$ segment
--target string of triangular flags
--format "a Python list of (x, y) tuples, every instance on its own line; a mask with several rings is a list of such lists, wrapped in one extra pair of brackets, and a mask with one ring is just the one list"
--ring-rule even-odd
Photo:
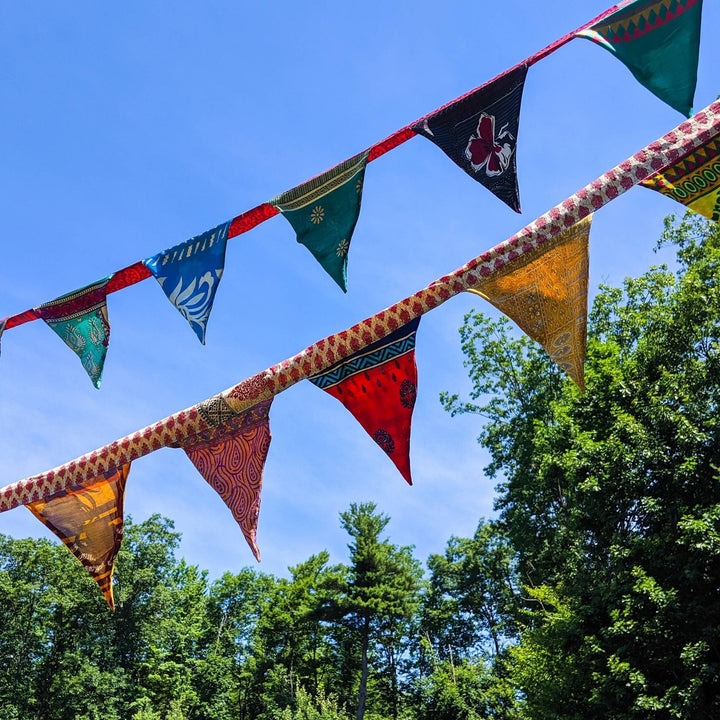
[[(353, 232), (359, 216), (366, 165), (418, 134), (427, 137), (463, 170), (517, 212), (521, 211), (516, 169), (516, 150), (522, 94), (529, 67), (576, 37), (585, 37), (609, 50), (624, 63), (641, 84), (687, 117), (691, 111), (697, 76), (702, 0), (626, 0), (476, 89), (398, 131), (382, 141), (320, 175), (216, 227), (74, 292), (0, 321), (0, 339), (5, 330), (42, 318), (78, 356), (95, 387), (99, 387), (109, 340), (107, 296), (153, 275), (170, 301), (186, 319), (204, 345), (207, 323), (224, 269), (226, 241), (280, 213), (291, 223), (299, 243), (304, 244), (335, 282), (346, 292), (348, 255)], [(697, 190), (692, 181), (672, 173), (649, 185), (709, 216), (717, 215), (720, 195), (720, 178), (713, 164), (703, 170)]]
[(124, 490), (131, 462), (162, 447), (182, 448), (206, 481), (218, 492), (236, 519), (256, 559), (260, 557), (256, 539), (264, 465), (270, 445), (269, 412), (274, 396), (305, 378), (341, 401), (398, 469), (407, 482), (411, 483), (409, 448), (412, 414), (418, 390), (414, 348), (420, 317), (464, 290), (479, 294), (505, 313), (546, 350), (552, 359), (582, 390), (587, 308), (589, 231), (592, 214), (627, 190), (661, 173), (673, 178), (674, 169), (720, 139), (720, 102), (716, 102), (582, 189), (502, 243), (416, 293), (344, 331), (322, 339), (300, 353), (207, 400), (61, 466), (0, 488), (0, 513), (24, 504), (62, 540), (98, 583), (111, 608), (113, 563), (122, 539)]

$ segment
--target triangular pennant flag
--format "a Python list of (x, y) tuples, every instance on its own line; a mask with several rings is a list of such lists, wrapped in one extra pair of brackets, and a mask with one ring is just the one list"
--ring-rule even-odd
[(123, 521), (124, 490), (131, 464), (125, 464), (119, 468), (37, 501), (28, 504), (27, 508), (45, 525), (58, 536), (98, 584), (110, 608), (115, 609), (112, 581), (115, 559), (122, 543), (124, 526)]
[(263, 471), (270, 444), (269, 412), (272, 400), (263, 401), (239, 413), (234, 412), (222, 397), (218, 396), (198, 405), (197, 410), (211, 428), (183, 441), (180, 445), (202, 476), (217, 492), (231, 511), (256, 559), (260, 562), (260, 553), (256, 540), (256, 534), (260, 507)]
[(152, 274), (157, 280), (168, 298), (186, 319), (202, 344), (205, 344), (206, 326), (213, 304), (218, 285), (223, 274), (229, 221), (143, 261)]
[(359, 216), (365, 172), (369, 151), (364, 151), (323, 174), (273, 199), (269, 203), (279, 209), (296, 231), (298, 242), (306, 246), (326, 271), (346, 293), (347, 287), (347, 264), (351, 238)]
[(611, 52), (626, 66), (640, 83), (663, 101), (686, 116), (691, 116), (697, 77), (702, 6), (702, 0), (635, 0), (577, 34), (597, 43)]
[(322, 373), (309, 378), (311, 382), (339, 400), (353, 415), (372, 438), (390, 458), (408, 483), (412, 485), (409, 457), (409, 445), (412, 415), (417, 393), (417, 370), (415, 360), (415, 342), (419, 318), (416, 318), (382, 339), (365, 347), (333, 365)]
[(690, 209), (716, 222), (720, 222), (720, 137), (715, 137), (701, 147), (689, 152), (671, 166), (641, 182), (643, 186), (653, 189), (681, 203)]
[(531, 338), (539, 343), (548, 353), (554, 362), (584, 391), (584, 366), (586, 342), (588, 277), (588, 241), (592, 215), (588, 216), (571, 227), (561, 232), (545, 245), (540, 245), (538, 250), (520, 256), (486, 278), (480, 280), (475, 288), (470, 290), (487, 300), (515, 322)]
[(471, 177), (479, 182), (515, 211), (520, 213), (520, 204), (516, 170), (516, 146), (518, 135), (520, 109), (524, 84), (528, 69), (527, 65), (521, 65), (446, 107), (415, 125), (412, 129), (431, 140)]
[(35, 309), (46, 323), (78, 356), (95, 387), (99, 389), (109, 341), (110, 329), (106, 300), (106, 287), (110, 277), (44, 304)]

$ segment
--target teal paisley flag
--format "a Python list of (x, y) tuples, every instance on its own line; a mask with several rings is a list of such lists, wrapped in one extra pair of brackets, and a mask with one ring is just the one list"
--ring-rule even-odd
[(186, 319), (202, 344), (205, 344), (206, 326), (213, 304), (218, 285), (223, 274), (228, 230), (230, 223), (229, 221), (143, 261), (159, 284), (170, 301)]
[(611, 52), (625, 64), (639, 82), (663, 101), (686, 116), (691, 116), (697, 77), (702, 6), (702, 0), (635, 0), (578, 34), (597, 43)]
[(348, 253), (353, 232), (359, 216), (364, 178), (369, 151), (365, 151), (311, 180), (269, 201), (269, 204), (279, 209), (296, 231), (298, 242), (306, 246), (317, 260), (345, 293), (347, 289), (347, 271)]
[(106, 300), (106, 288), (110, 276), (84, 288), (62, 296), (35, 309), (45, 323), (76, 353), (95, 387), (100, 387), (105, 358), (109, 342), (110, 328)]

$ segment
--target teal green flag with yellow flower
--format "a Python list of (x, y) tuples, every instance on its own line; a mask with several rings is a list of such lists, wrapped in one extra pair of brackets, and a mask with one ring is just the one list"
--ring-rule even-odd
[(689, 117), (692, 113), (692, 107), (697, 78), (702, 4), (702, 0), (635, 0), (577, 34), (603, 46), (624, 63), (640, 83), (673, 108)]
[(296, 231), (298, 242), (306, 246), (322, 266), (343, 290), (347, 292), (347, 258), (353, 232), (359, 216), (364, 177), (369, 151), (365, 151), (311, 180), (273, 199), (269, 203), (279, 209)]

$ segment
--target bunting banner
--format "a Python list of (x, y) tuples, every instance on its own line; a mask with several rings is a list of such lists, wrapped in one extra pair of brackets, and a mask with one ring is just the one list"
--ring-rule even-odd
[(655, 190), (679, 202), (694, 211), (716, 222), (720, 222), (720, 138), (716, 137), (711, 139), (704, 145), (683, 155), (678, 161), (664, 170), (653, 175), (640, 184), (646, 187)]
[(417, 370), (415, 360), (415, 342), (419, 317), (398, 328), (382, 339), (368, 345), (333, 365), (324, 372), (310, 377), (311, 382), (337, 399), (347, 408), (381, 449), (389, 456), (407, 482), (412, 485), (409, 455), (409, 446), (412, 414), (417, 394)]
[[(438, 143), (444, 132), (449, 135), (454, 123), (439, 129), (436, 139), (431, 136), (433, 119), (440, 120), (454, 108), (460, 108), (471, 98), (482, 95), (492, 87), (500, 87), (509, 77), (526, 72), (527, 68), (543, 59), (576, 37), (587, 37), (603, 45), (620, 56), (628, 53), (628, 40), (633, 40), (630, 58), (649, 57), (642, 46), (650, 32), (652, 43), (669, 42), (667, 33), (694, 27), (688, 37), (695, 38), (700, 20), (701, 0), (663, 0), (665, 1), (615, 5), (575, 30), (561, 37), (527, 58), (516, 66), (485, 84), (372, 145), (367, 152), (367, 162), (373, 161), (419, 134), (424, 134)], [(498, 181), (501, 176), (510, 177), (510, 164), (515, 172), (514, 145), (518, 131), (503, 124), (495, 114), (485, 111), (486, 118), (477, 117), (475, 126), (470, 129), (464, 146), (454, 148), (450, 138), (446, 143), (446, 152), (472, 176), (495, 188), (511, 206), (519, 211), (519, 200), (516, 181), (507, 182), (504, 191)], [(238, 215), (230, 223), (226, 238), (236, 237), (280, 213), (277, 205), (263, 203)], [(349, 247), (350, 237), (344, 237), (334, 244), (328, 240), (328, 246), (315, 248), (325, 267), (341, 285), (345, 285), (346, 263), (338, 260)], [(112, 293), (144, 280), (152, 275), (145, 261), (140, 261), (113, 273), (106, 292)], [(683, 54), (682, 49), (679, 62), (672, 61), (667, 67), (654, 65), (652, 77), (659, 75), (670, 83), (685, 82), (683, 74), (674, 72), (685, 65), (696, 67), (697, 62), (684, 62), (697, 52)], [(5, 330), (41, 318), (36, 308), (7, 317)], [(637, 20), (619, 14), (631, 11), (637, 11)], [(331, 176), (340, 170), (335, 168), (319, 177)], [(679, 94), (673, 86), (669, 91), (672, 96)], [(203, 334), (202, 327), (194, 328), (199, 336)], [(687, 105), (691, 104), (693, 95), (690, 91)], [(305, 182), (306, 187), (320, 180)], [(180, 282), (178, 292), (182, 292), (184, 286)], [(318, 240), (321, 247), (325, 241)], [(616, 22), (609, 22), (611, 16)]]
[(507, 264), (469, 290), (485, 299), (514, 321), (529, 337), (540, 344), (560, 368), (585, 392), (584, 367), (586, 345), (587, 307), (589, 258), (589, 236), (592, 214), (558, 234), (550, 247), (542, 245), (534, 251), (525, 254), (515, 262)]
[(442, 109), (413, 126), (413, 130), (431, 140), (471, 177), (479, 182), (515, 211), (520, 213), (520, 203), (516, 170), (516, 149), (521, 101), (528, 66), (523, 64)]
[(28, 504), (28, 509), (61, 540), (89, 573), (100, 588), (110, 608), (115, 610), (112, 581), (115, 559), (121, 545), (124, 531), (123, 510), (125, 487), (131, 464), (125, 464), (119, 468), (81, 482), (69, 489), (64, 489)]
[(279, 209), (293, 227), (297, 235), (297, 241), (305, 246), (343, 291), (347, 292), (347, 264), (351, 239), (359, 216), (365, 171), (368, 160), (369, 151), (364, 151), (323, 174), (271, 200), (269, 204)]
[[(536, 257), (541, 248), (547, 251), (554, 246), (562, 232), (649, 177), (720, 134), (720, 102), (715, 102), (665, 135), (632, 155), (527, 225), (514, 235), (415, 293), (343, 331), (319, 340), (294, 356), (257, 373), (217, 395), (236, 414), (271, 399), (301, 380), (324, 374), (339, 362), (379, 341), (385, 341), (388, 335), (468, 289), (482, 289), (482, 283), (516, 263), (522, 263), (524, 256)], [(212, 428), (212, 415), (201, 411), (203, 403), (180, 411), (64, 464), (9, 484), (0, 489), (0, 513), (73, 488), (82, 482), (165, 447), (181, 447), (185, 441)]]
[(110, 328), (106, 300), (106, 287), (110, 278), (106, 278), (98, 282), (39, 306), (36, 310), (49, 327), (76, 353), (95, 387), (100, 387), (106, 354), (109, 342)]
[(205, 344), (206, 327), (218, 286), (223, 273), (229, 221), (143, 261), (151, 273), (156, 278), (167, 297), (188, 322), (202, 344)]
[(610, 51), (624, 64), (641, 84), (666, 103), (687, 117), (691, 114), (697, 79), (702, 5), (702, 0), (635, 0), (587, 28), (578, 32), (576, 36), (588, 38)]
[(263, 471), (270, 444), (269, 412), (272, 400), (261, 402), (241, 412), (235, 412), (224, 398), (217, 396), (197, 406), (197, 411), (209, 428), (178, 443), (202, 476), (220, 496), (232, 513), (256, 559), (260, 562), (260, 553), (256, 540), (256, 534), (260, 507)]

